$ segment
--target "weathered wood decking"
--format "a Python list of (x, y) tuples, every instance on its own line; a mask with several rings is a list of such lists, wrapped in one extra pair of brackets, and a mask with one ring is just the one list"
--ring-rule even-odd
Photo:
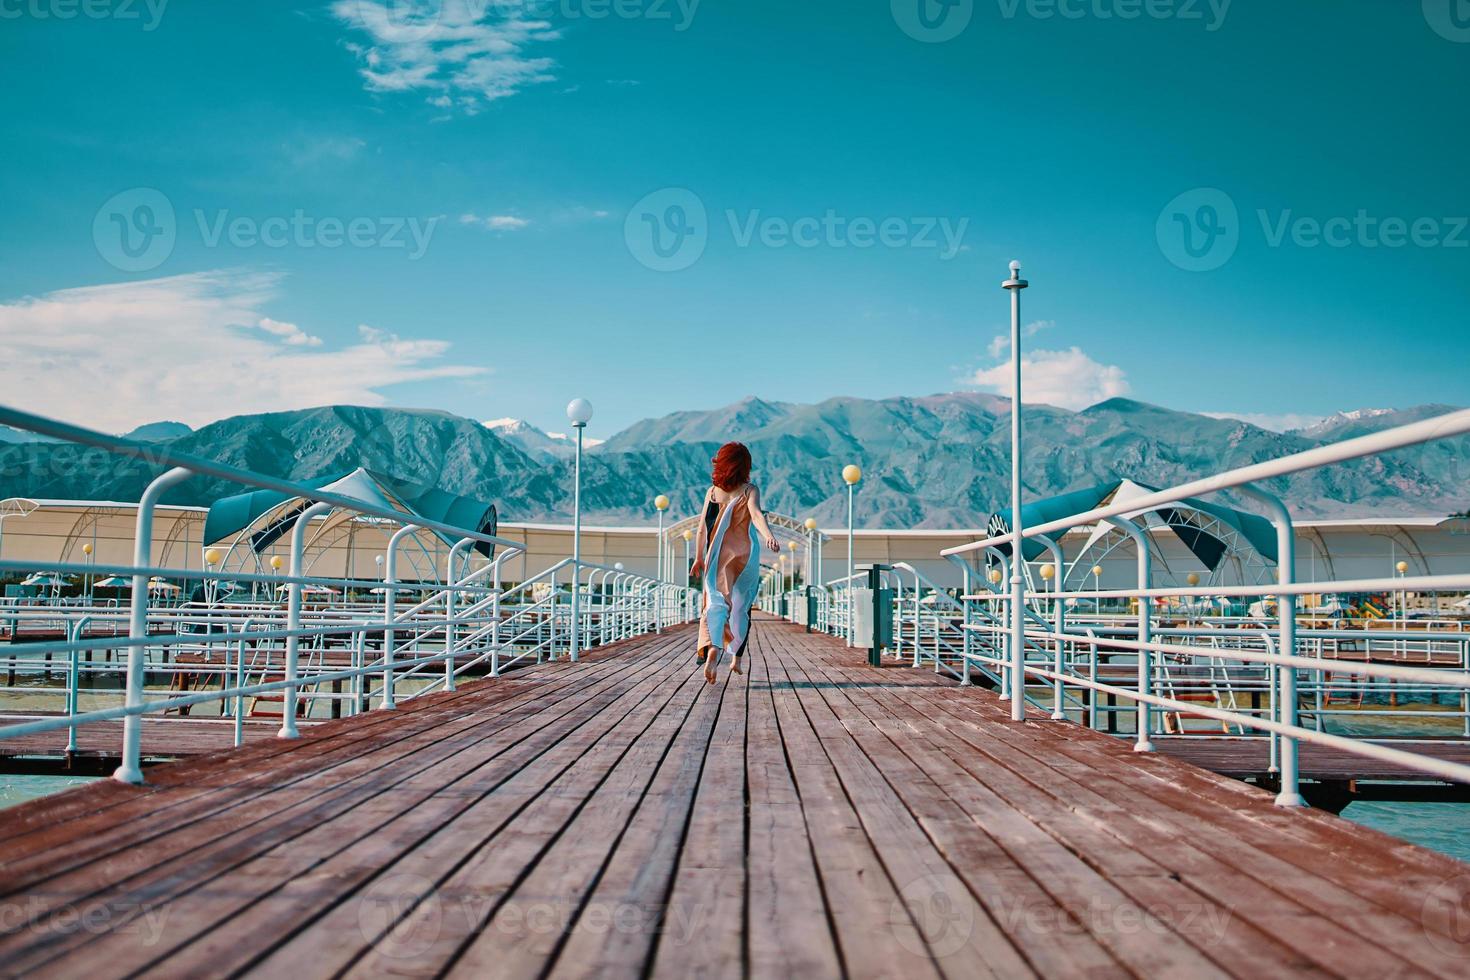
[(6, 811), (0, 819), (0, 973), (58, 976), (374, 975), (539, 976), (1171, 976), (1464, 976), (1470, 968), (1470, 867), (1320, 813), (1279, 811), (1265, 792), (1073, 726), (1042, 720), (1014, 725), (994, 696), (909, 668), (874, 669), (833, 640), (763, 619), (751, 644), (746, 673), (707, 687), (692, 666), (687, 628), (403, 704), (401, 709), (312, 727), (301, 741), (273, 741), (156, 768), (144, 789), (106, 782)]

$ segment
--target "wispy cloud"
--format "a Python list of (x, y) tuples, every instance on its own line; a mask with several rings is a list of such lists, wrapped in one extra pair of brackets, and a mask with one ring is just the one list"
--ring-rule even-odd
[[(988, 347), (989, 356), (993, 359), (1008, 356), (1010, 347), (1010, 337), (1008, 333), (995, 336)], [(1021, 331), (1023, 339), (1032, 337), (1044, 330), (1055, 326), (1055, 320), (1037, 320), (1023, 326)]]
[(281, 338), (282, 342), (289, 346), (304, 346), (317, 347), (322, 346), (323, 342), (321, 338), (307, 334), (295, 324), (278, 321), (265, 317), (260, 320), (257, 325), (266, 332)]
[(173, 418), (195, 426), (230, 415), (338, 404), (381, 405), (387, 401), (380, 389), (407, 382), (483, 375), (485, 368), (444, 362), (449, 342), (431, 339), (403, 339), (387, 331), (363, 326), (358, 342), (334, 350), (295, 324), (266, 317), (261, 308), (275, 297), (281, 276), (237, 271), (215, 271), (130, 283), (69, 289), (0, 304), (0, 391), (24, 392), (28, 410), (110, 431), (126, 431), (146, 422)]
[(1271, 431), (1284, 432), (1305, 428), (1323, 420), (1326, 416), (1300, 413), (1261, 413), (1239, 412), (1201, 412), (1200, 414), (1213, 418), (1239, 420)]
[(333, 15), (367, 39), (347, 45), (359, 58), (359, 71), (368, 89), (379, 92), (422, 92), (433, 107), (473, 115), (491, 101), (513, 95), (525, 86), (554, 80), (554, 59), (528, 56), (527, 49), (535, 44), (555, 40), (561, 35), (548, 21), (526, 17), (526, 5), (482, 0), (336, 0), (331, 7)]
[[(1041, 403), (1074, 410), (1079, 410), (1110, 398), (1127, 395), (1131, 390), (1122, 367), (1097, 363), (1076, 346), (1065, 350), (1036, 350), (1023, 353), (1021, 360), (1023, 403)], [(1012, 370), (1009, 363), (979, 370), (965, 380), (979, 388), (1007, 396), (1013, 393)]]
[(518, 231), (526, 228), (531, 224), (531, 220), (512, 215), (493, 215), (482, 217), (472, 213), (461, 214), (459, 220), (461, 224), (480, 226), (493, 230), (502, 231)]

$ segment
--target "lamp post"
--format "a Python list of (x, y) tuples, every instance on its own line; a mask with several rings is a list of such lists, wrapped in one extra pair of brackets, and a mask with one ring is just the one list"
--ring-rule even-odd
[[(86, 604), (91, 605), (93, 596), (93, 587), (94, 575), (89, 571), (86, 576), (85, 582), (86, 590)], [(92, 543), (84, 543), (82, 549), (84, 554), (87, 558), (89, 566), (95, 563), (93, 556), (94, 549)]]
[(804, 526), (807, 532), (807, 558), (806, 581), (808, 587), (820, 577), (820, 571), (817, 567), (814, 539), (817, 523), (814, 518), (809, 517), (804, 521)]
[(666, 570), (664, 566), (664, 521), (665, 513), (670, 505), (670, 500), (666, 495), (660, 494), (653, 500), (658, 516), (658, 529), (656, 563), (656, 578), (661, 582), (666, 579)]
[(693, 532), (686, 528), (682, 534), (684, 543), (685, 563), (682, 585), (687, 586), (690, 577), (691, 561), (691, 553)]
[(847, 647), (855, 646), (855, 602), (853, 577), (855, 573), (854, 564), (854, 536), (855, 490), (862, 477), (862, 469), (854, 464), (850, 464), (842, 470), (842, 476), (848, 488), (848, 540), (847, 573), (848, 606), (847, 621)]
[[(205, 551), (203, 556), (206, 572), (212, 573), (222, 557), (217, 549), (210, 548)], [(218, 582), (210, 577), (205, 577), (205, 594), (206, 602), (212, 604), (217, 596), (218, 592)]]
[(569, 650), (569, 658), (573, 661), (579, 660), (581, 546), (580, 538), (581, 528), (580, 490), (584, 430), (593, 415), (593, 408), (587, 400), (577, 397), (569, 403), (566, 410), (567, 416), (577, 433), (574, 469), (574, 506), (573, 569), (571, 611), (572, 626)]
[(1002, 288), (1011, 292), (1011, 351), (1013, 388), (1011, 430), (1012, 470), (1011, 502), (1012, 532), (1011, 589), (1012, 668), (1013, 674), (1012, 720), (1025, 720), (1024, 683), (1025, 635), (1023, 531), (1021, 509), (1022, 489), (1021, 442), (1022, 388), (1020, 343), (1020, 292), (1030, 284), (1020, 277), (1021, 264), (1014, 260), (1010, 264), (1010, 278), (1002, 283)]

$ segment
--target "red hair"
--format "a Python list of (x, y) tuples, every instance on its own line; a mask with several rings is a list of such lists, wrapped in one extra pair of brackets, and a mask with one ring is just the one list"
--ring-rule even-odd
[(727, 492), (731, 492), (748, 482), (752, 464), (752, 458), (747, 446), (737, 442), (731, 442), (723, 445), (712, 460), (712, 484)]

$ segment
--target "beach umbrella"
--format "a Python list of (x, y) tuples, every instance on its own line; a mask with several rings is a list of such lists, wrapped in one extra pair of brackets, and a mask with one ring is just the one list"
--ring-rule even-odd
[(130, 589), (132, 586), (132, 578), (118, 575), (111, 575), (94, 583), (94, 588), (107, 588)]
[(20, 584), (27, 586), (52, 587), (62, 587), (69, 584), (66, 578), (55, 573), (49, 572), (34, 573)]
[[(337, 595), (339, 591), (327, 586), (315, 584), (308, 584), (303, 586), (302, 593), (308, 595)], [(290, 584), (281, 584), (276, 587), (277, 592), (285, 592), (289, 590)]]
[(173, 583), (167, 581), (159, 577), (155, 577), (149, 580), (148, 586), (150, 591), (165, 592), (178, 592), (183, 591), (181, 587)]

